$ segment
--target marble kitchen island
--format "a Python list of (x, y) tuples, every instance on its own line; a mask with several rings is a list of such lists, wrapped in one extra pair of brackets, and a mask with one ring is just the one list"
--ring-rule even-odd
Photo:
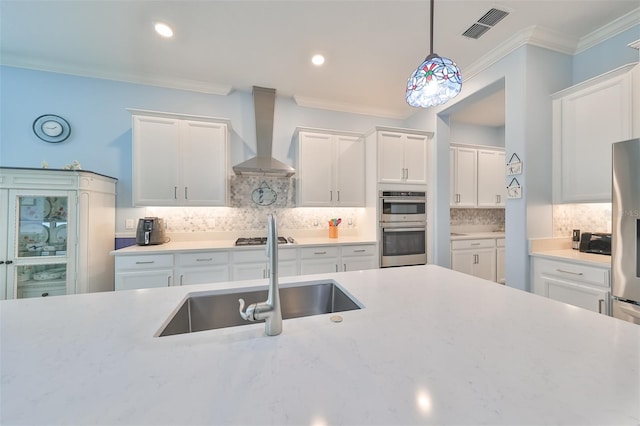
[[(285, 320), (281, 336), (265, 337), (263, 323), (166, 337), (153, 337), (186, 294), (220, 288), (220, 284), (162, 288), (6, 301), (0, 302), (1, 340), (0, 424), (52, 425), (57, 424), (145, 425), (264, 424), (290, 425), (521, 424), (638, 424), (640, 420), (640, 326), (629, 323), (439, 267), (433, 265), (282, 278), (280, 283), (333, 279), (365, 308), (341, 313), (342, 323), (331, 322), (328, 315)], [(266, 286), (266, 279), (228, 283), (227, 288)]]

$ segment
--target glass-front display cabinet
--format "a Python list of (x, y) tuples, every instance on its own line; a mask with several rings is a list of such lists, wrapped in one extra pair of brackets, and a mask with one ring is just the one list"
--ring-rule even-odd
[(8, 199), (8, 258), (14, 259), (7, 265), (6, 288), (6, 299), (62, 295), (74, 293), (73, 283), (67, 279), (69, 270), (73, 270), (74, 248), (75, 248), (74, 233), (68, 231), (69, 223), (75, 223), (75, 212), (69, 207), (76, 205), (74, 191), (45, 191), (38, 193), (29, 191), (9, 190)]
[(115, 197), (117, 179), (86, 170), (73, 170), (0, 167), (0, 299), (11, 299), (55, 296), (71, 294), (114, 290), (114, 260), (110, 253), (114, 250), (115, 234)]

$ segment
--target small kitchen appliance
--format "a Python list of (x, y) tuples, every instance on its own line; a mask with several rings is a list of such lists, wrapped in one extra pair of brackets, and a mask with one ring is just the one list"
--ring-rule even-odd
[(572, 249), (577, 250), (579, 249), (581, 236), (580, 231), (579, 229), (574, 229), (572, 235)]
[(166, 243), (164, 219), (156, 217), (147, 217), (139, 219), (136, 234), (136, 244), (141, 245), (156, 245)]
[(585, 232), (581, 234), (579, 249), (582, 252), (600, 254), (607, 255), (611, 255), (611, 241), (612, 237), (610, 233), (591, 233)]
[(613, 317), (640, 325), (640, 193), (638, 189), (640, 184), (640, 139), (634, 139), (613, 144), (612, 153), (612, 252), (612, 262), (611, 266), (612, 280), (612, 313)]

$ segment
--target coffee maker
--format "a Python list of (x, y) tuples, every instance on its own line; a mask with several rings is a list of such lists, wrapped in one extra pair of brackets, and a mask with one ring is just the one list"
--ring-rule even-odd
[(165, 227), (164, 220), (157, 217), (147, 217), (139, 219), (136, 234), (136, 244), (141, 245), (154, 245), (166, 243), (165, 232)]

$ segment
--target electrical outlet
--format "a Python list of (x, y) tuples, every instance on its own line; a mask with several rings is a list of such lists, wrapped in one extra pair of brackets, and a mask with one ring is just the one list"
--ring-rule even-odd
[(133, 229), (134, 227), (134, 219), (126, 219), (125, 222), (125, 229)]
[(313, 221), (313, 226), (316, 227), (319, 225), (318, 220), (318, 218), (314, 218)]

